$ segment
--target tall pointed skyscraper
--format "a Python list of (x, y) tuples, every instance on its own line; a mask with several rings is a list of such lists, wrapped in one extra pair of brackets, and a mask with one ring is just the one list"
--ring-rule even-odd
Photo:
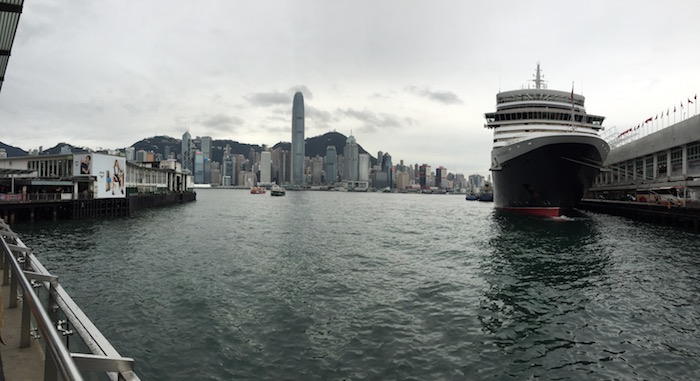
[(292, 169), (291, 174), (291, 181), (293, 185), (305, 186), (304, 168), (305, 150), (304, 127), (304, 109), (303, 96), (301, 92), (297, 92), (294, 96), (292, 114), (292, 135), (291, 152), (292, 156), (291, 161), (291, 165)]

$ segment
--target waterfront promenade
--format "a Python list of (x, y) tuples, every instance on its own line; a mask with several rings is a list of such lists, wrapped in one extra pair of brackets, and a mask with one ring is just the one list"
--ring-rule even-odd
[(58, 281), (58, 277), (48, 272), (34, 254), (32, 248), (27, 247), (18, 236), (7, 224), (0, 220), (0, 241), (2, 273), (3, 319), (2, 335), (6, 344), (2, 349), (3, 379), (12, 380), (63, 380), (78, 381), (105, 375), (111, 380), (138, 381), (139, 377), (134, 373), (134, 358), (122, 357), (75, 302)]
[(39, 381), (44, 379), (44, 353), (38, 340), (31, 340), (31, 345), (26, 348), (20, 348), (22, 301), (19, 299), (17, 308), (9, 308), (9, 285), (2, 285), (2, 299), (4, 311), (4, 316), (1, 335), (5, 345), (0, 345), (0, 353), (2, 364), (2, 374), (0, 374), (0, 381), (12, 381), (16, 380), (29, 381)]

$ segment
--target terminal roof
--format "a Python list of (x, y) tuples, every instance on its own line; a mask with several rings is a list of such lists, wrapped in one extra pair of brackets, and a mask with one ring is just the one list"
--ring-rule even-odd
[(23, 6), (23, 0), (0, 0), (0, 91), (2, 88), (2, 84), (3, 84), (11, 49), (15, 36), (20, 16)]
[(12, 175), (29, 174), (30, 174), (36, 171), (32, 170), (24, 169), (16, 169), (0, 168), (0, 176), (4, 177), (8, 175)]

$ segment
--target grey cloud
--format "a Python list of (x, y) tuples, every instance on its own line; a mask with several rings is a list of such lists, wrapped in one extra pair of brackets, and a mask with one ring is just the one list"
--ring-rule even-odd
[(365, 123), (365, 127), (373, 130), (379, 127), (387, 127), (391, 128), (400, 127), (403, 123), (412, 125), (414, 123), (413, 119), (407, 117), (403, 118), (400, 118), (390, 114), (382, 113), (377, 114), (368, 110), (363, 110), (361, 111), (350, 108), (344, 110), (338, 109), (339, 113), (347, 117), (353, 118)]
[(288, 94), (279, 92), (267, 92), (265, 93), (253, 93), (243, 97), (255, 106), (259, 106), (264, 107), (282, 105), (282, 104), (289, 105), (291, 108), (292, 98)]
[(231, 132), (235, 129), (235, 127), (245, 124), (243, 119), (222, 114), (216, 114), (214, 115), (210, 115), (204, 116), (199, 118), (198, 122), (204, 126), (216, 131)]
[(272, 91), (270, 92), (264, 92), (252, 93), (242, 97), (255, 106), (266, 107), (284, 105), (291, 107), (293, 99), (294, 93), (298, 91), (302, 92), (304, 99), (312, 99), (313, 95), (310, 89), (304, 85), (299, 85), (289, 88), (287, 92)]
[(319, 123), (326, 125), (336, 120), (335, 119), (330, 112), (323, 110), (317, 108), (309, 105), (305, 106), (305, 115), (314, 121), (314, 122)]
[(448, 91), (432, 91), (427, 88), (419, 88), (415, 86), (411, 86), (406, 89), (414, 94), (427, 98), (434, 101), (448, 105), (455, 104), (465, 104), (455, 93)]

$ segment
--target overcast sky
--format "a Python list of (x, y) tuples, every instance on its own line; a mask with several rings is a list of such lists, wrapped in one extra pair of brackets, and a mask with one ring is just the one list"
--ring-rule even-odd
[(374, 156), (379, 150), (391, 153), (394, 163), (442, 165), (452, 172), (488, 174), (493, 131), (484, 128), (484, 113), (495, 110), (496, 92), (526, 87), (539, 60), (550, 89), (571, 91), (585, 95), (587, 112), (607, 117), (603, 126), (620, 132), (662, 111), (686, 101), (700, 91), (700, 1), (403, 1), (234, 1), (26, 0), (0, 96), (0, 141), (26, 149), (51, 147), (60, 142), (95, 148), (123, 148), (154, 134), (181, 138), (183, 133), (255, 144), (272, 144), (291, 140), (291, 110), (294, 91), (302, 90), (306, 103), (306, 138), (333, 131), (351, 135)]

